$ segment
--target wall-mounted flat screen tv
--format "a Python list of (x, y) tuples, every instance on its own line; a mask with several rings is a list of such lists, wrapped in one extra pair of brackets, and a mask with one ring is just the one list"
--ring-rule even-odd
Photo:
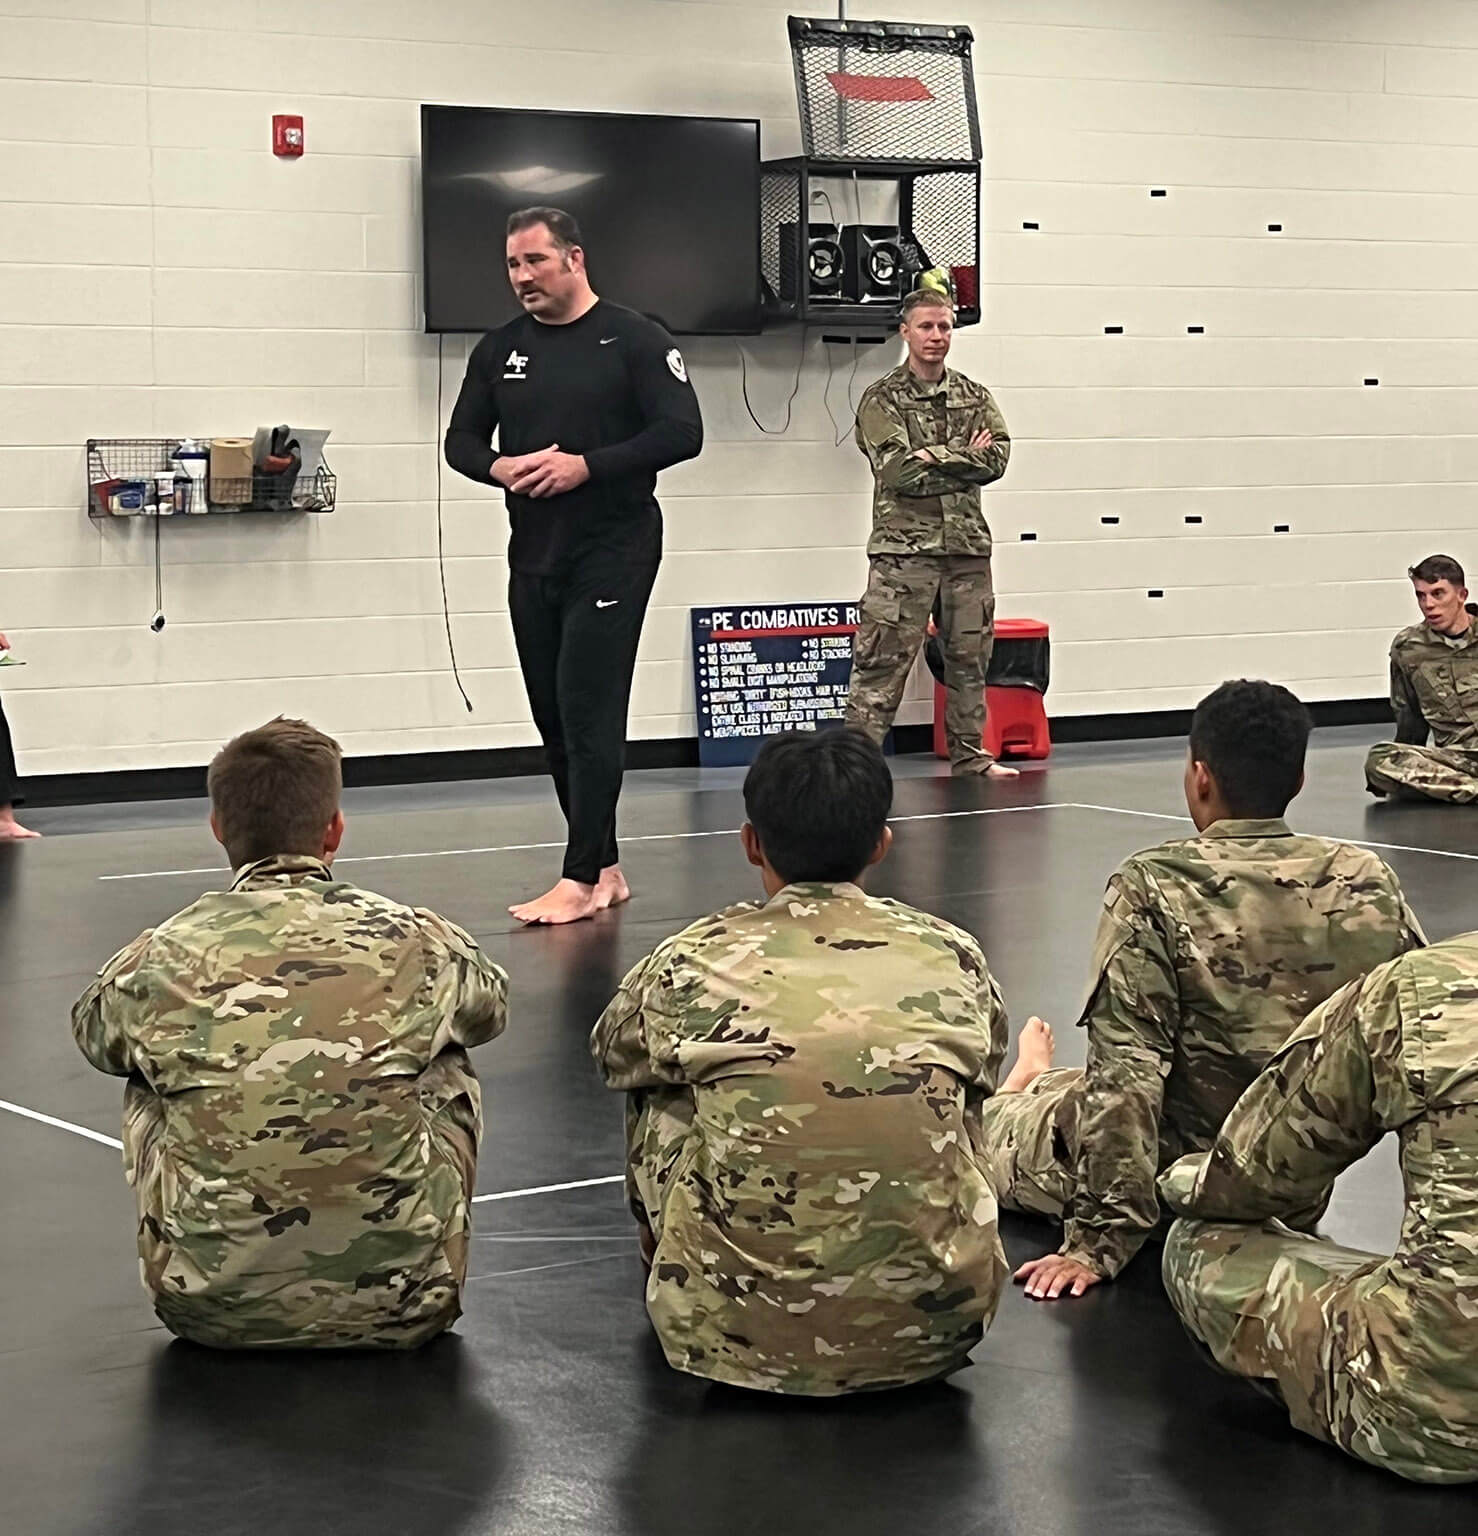
[(656, 318), (678, 335), (755, 333), (760, 325), (759, 222), (759, 124), (751, 120), (561, 112), (423, 105), (421, 116), (425, 330), (432, 333), (493, 330), (519, 313), (504, 272), (505, 226), (509, 213), (530, 205), (555, 205), (574, 215), (582, 230), (592, 281), (603, 297)]

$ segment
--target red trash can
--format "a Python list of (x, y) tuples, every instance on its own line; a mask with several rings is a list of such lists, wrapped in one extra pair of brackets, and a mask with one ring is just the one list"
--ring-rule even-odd
[[(1050, 676), (1050, 648), (1049, 627), (1045, 621), (1026, 618), (1006, 618), (995, 621), (994, 644), (985, 690), (987, 713), (983, 747), (993, 757), (1017, 756), (1042, 760), (1050, 755), (1050, 735), (1043, 700)], [(937, 757), (948, 758), (945, 724), (945, 692), (933, 654), (929, 661), (935, 676), (934, 749)]]

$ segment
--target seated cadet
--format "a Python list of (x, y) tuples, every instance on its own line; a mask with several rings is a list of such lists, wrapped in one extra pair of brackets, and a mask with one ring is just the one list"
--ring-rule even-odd
[(650, 1267), (646, 1305), (670, 1365), (740, 1387), (821, 1396), (927, 1380), (960, 1368), (994, 1313), (1006, 1277), (995, 1200), (973, 1147), (980, 1102), (992, 1092), (1007, 1040), (1003, 1001), (974, 939), (954, 926), (892, 900), (867, 896), (857, 883), (890, 847), (891, 776), (880, 750), (863, 733), (844, 728), (780, 736), (764, 744), (745, 779), (744, 853), (761, 871), (767, 901), (741, 904), (690, 925), (633, 969), (595, 1027), (591, 1045), (610, 1087), (628, 1092), (628, 1191)]
[[(1185, 1217), (1170, 1228), (1162, 1264), (1167, 1291), (1185, 1326), (1225, 1370), (1249, 1378), (1285, 1403), (1294, 1426), (1375, 1465), (1424, 1483), (1478, 1480), (1478, 934), (1470, 933), (1396, 960), (1345, 987), (1310, 1016), (1232, 1110), (1210, 1151), (1179, 1160), (1160, 1179), (1165, 1203)], [(1389, 1133), (1397, 1133), (1405, 1198), (1404, 1221), (1394, 1257), (1355, 1251), (1289, 1231), (1282, 1221), (1321, 1197), (1335, 1177)]]
[(1461, 565), (1450, 556), (1433, 554), (1408, 571), (1424, 622), (1399, 631), (1390, 648), (1391, 706), (1396, 720), (1395, 742), (1376, 744), (1368, 753), (1365, 769), (1368, 790), (1378, 796), (1470, 803), (1478, 798), (1478, 635)]
[(1395, 875), (1374, 853), (1351, 845), (1292, 833), (1282, 816), (1301, 786), (1311, 717), (1290, 691), (1264, 681), (1225, 682), (1199, 704), (1192, 719), (1184, 787), (1196, 833), (1131, 856), (1109, 881), (1095, 945), (1091, 988), (1079, 1021), (1089, 1031), (1086, 1071), (1041, 1071), (1051, 1056), (1050, 1031), (1034, 1020), (1023, 1034), (1021, 1062), (983, 1113), (986, 1148), (1001, 1205), (1063, 1220), (1064, 1236), (1059, 1252), (1025, 1264), (1015, 1274), (1035, 1299), (1074, 1295), (1118, 1274), (1161, 1221), (1155, 1175), (1184, 1153), (1207, 1149), (1232, 1105), (1306, 1014), (1343, 983), (1424, 941)]
[(124, 1163), (137, 1195), (142, 1276), (164, 1325), (183, 1338), (221, 1347), (414, 1347), (442, 1331), (459, 1316), (481, 1116), (479, 1086), (464, 1049), (500, 1034), (506, 1022), (506, 977), (461, 929), (432, 913), (408, 908), (332, 877), (329, 867), (343, 835), (340, 753), (336, 742), (301, 721), (279, 719), (230, 741), (210, 765), (211, 826), (236, 871), (233, 882), (145, 933), (111, 959), (74, 1007), (73, 1034), (98, 1069), (128, 1078), (124, 1114)]

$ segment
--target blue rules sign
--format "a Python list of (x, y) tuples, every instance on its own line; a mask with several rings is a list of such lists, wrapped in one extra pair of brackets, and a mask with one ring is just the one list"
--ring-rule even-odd
[(859, 619), (857, 603), (804, 604), (691, 609), (691, 617), (700, 763), (705, 766), (748, 765), (763, 739), (782, 730), (813, 730), (843, 720), (851, 672), (853, 638)]

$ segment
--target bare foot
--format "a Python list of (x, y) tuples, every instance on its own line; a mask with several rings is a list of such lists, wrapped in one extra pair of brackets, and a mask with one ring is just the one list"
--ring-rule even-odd
[(1038, 1077), (1051, 1068), (1055, 1046), (1051, 1025), (1035, 1015), (1027, 1020), (1017, 1044), (1017, 1058), (998, 1091), (1003, 1093), (1023, 1091)]
[(628, 901), (631, 894), (629, 886), (623, 875), (619, 865), (612, 865), (601, 871), (596, 888), (596, 900), (599, 909), (604, 910)]
[(1020, 776), (1019, 770), (1005, 765), (993, 759), (986, 759), (982, 753), (952, 764), (952, 774), (957, 777), (978, 777), (994, 779), (1012, 779)]
[(14, 819), (13, 815), (8, 814), (0, 818), (0, 841), (13, 840), (24, 840), (41, 838), (41, 834), (23, 826)]
[(531, 925), (557, 925), (578, 921), (595, 915), (601, 908), (597, 898), (597, 887), (562, 878), (551, 890), (533, 901), (517, 904), (509, 908), (510, 913), (521, 922)]

